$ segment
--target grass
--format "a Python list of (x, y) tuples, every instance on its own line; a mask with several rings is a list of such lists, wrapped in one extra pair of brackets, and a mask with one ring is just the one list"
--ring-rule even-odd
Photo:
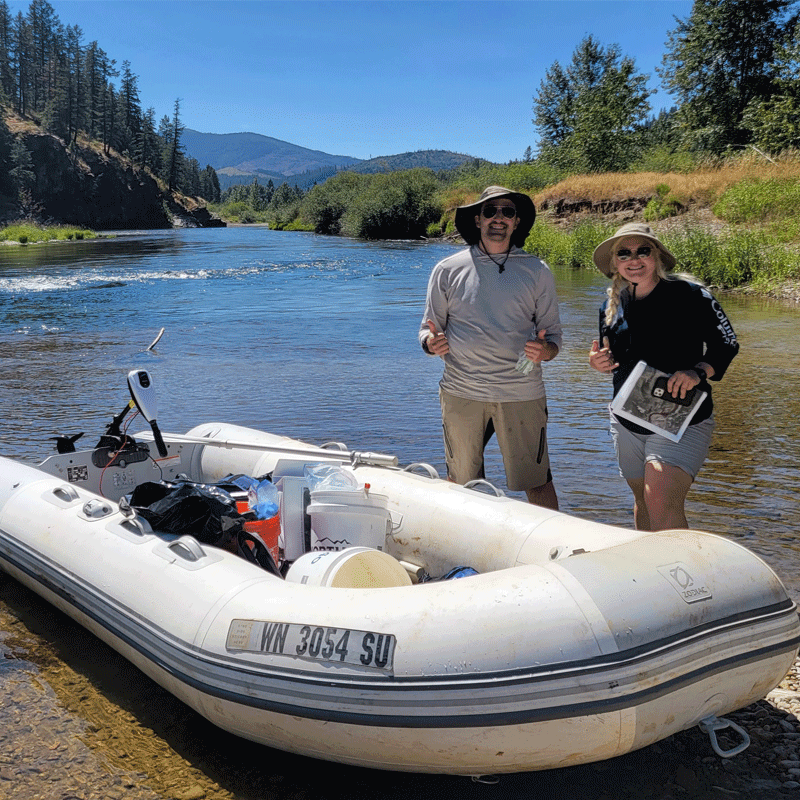
[(588, 200), (595, 203), (632, 198), (650, 198), (659, 196), (659, 187), (666, 187), (670, 195), (685, 206), (694, 205), (714, 206), (730, 188), (743, 183), (771, 181), (787, 185), (797, 185), (800, 180), (800, 155), (789, 151), (772, 164), (756, 154), (729, 159), (717, 166), (702, 167), (692, 172), (658, 172), (612, 173), (571, 176), (536, 193), (533, 198), (538, 208), (546, 208), (565, 198)]
[(47, 227), (28, 222), (17, 222), (0, 229), (0, 241), (13, 243), (28, 244), (55, 241), (70, 241), (96, 238), (97, 234), (93, 230), (75, 228), (66, 226), (57, 226)]
[[(699, 225), (689, 223), (666, 232), (660, 236), (666, 247), (676, 256), (679, 271), (691, 273), (711, 287), (732, 288), (750, 284), (766, 292), (783, 281), (800, 279), (800, 251), (777, 247), (765, 231), (731, 229), (719, 237)], [(537, 255), (552, 266), (571, 268), (594, 268), (591, 256), (595, 247), (614, 232), (617, 226), (597, 219), (585, 219), (569, 230), (545, 222), (535, 225), (526, 242), (525, 249)]]
[[(771, 163), (753, 153), (685, 174), (651, 172), (572, 176), (534, 195), (536, 206), (543, 211), (525, 246), (554, 266), (592, 269), (591, 252), (625, 220), (613, 219), (601, 213), (575, 214), (571, 219), (560, 212), (556, 225), (555, 205), (603, 209), (635, 199), (646, 208), (640, 217), (651, 223), (667, 247), (676, 255), (680, 270), (691, 273), (711, 287), (732, 288), (748, 285), (767, 294), (782, 283), (800, 281), (800, 220), (795, 210), (800, 204), (800, 158), (797, 153), (788, 153)], [(698, 211), (713, 212), (711, 224), (686, 210)]]

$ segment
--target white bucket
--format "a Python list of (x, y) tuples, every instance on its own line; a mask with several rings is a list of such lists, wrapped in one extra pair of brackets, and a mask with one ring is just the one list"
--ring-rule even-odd
[(389, 554), (365, 547), (354, 547), (339, 551), (323, 551), (306, 553), (293, 563), (286, 575), (285, 581), (308, 585), (341, 588), (385, 588), (411, 585), (412, 581), (405, 568)]
[(311, 551), (340, 551), (349, 547), (362, 546), (383, 550), (387, 536), (391, 530), (391, 518), (387, 508), (387, 501), (385, 497), (368, 493), (362, 489), (356, 491), (318, 490), (310, 493), (311, 501), (307, 509), (311, 522)]

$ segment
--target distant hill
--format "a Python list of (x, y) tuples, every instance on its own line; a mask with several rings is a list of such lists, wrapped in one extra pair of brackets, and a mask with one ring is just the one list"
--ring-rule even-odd
[(359, 163), (360, 159), (342, 155), (334, 155), (306, 148), (270, 137), (252, 133), (213, 134), (203, 133), (186, 128), (181, 137), (187, 156), (197, 159), (202, 168), (209, 164), (218, 172), (229, 167), (241, 174), (269, 173), (285, 177), (324, 167), (344, 167)]
[(425, 167), (437, 171), (456, 168), (466, 162), (476, 160), (473, 156), (466, 155), (443, 150), (422, 150), (390, 156), (383, 156), (361, 162), (348, 168), (352, 171), (366, 174), (411, 169), (419, 167)]
[(200, 132), (186, 128), (181, 136), (187, 157), (195, 158), (202, 169), (209, 164), (217, 171), (222, 191), (235, 184), (250, 183), (255, 179), (264, 186), (271, 180), (276, 187), (284, 181), (305, 191), (316, 183), (322, 183), (337, 172), (345, 169), (365, 173), (375, 173), (426, 167), (436, 171), (454, 168), (474, 157), (442, 150), (424, 150), (363, 160), (348, 156), (328, 154), (255, 133), (212, 134)]

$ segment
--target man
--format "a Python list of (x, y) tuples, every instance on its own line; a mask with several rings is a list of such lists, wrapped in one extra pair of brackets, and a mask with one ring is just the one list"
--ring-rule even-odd
[[(521, 249), (535, 221), (535, 207), (529, 196), (497, 186), (485, 188), (478, 201), (458, 208), (454, 222), (458, 231), (470, 247), (437, 263), (431, 274), (419, 338), (425, 353), (443, 358), (445, 364), (440, 390), (446, 460), (449, 479), (462, 484), (484, 476), (484, 448), (495, 433), (504, 461), (508, 489), (525, 492), (530, 503), (557, 510), (558, 502), (551, 475), (546, 436), (547, 410), (541, 363), (554, 359), (563, 343), (554, 277), (544, 262)], [(529, 360), (525, 368), (515, 368), (522, 353)]]

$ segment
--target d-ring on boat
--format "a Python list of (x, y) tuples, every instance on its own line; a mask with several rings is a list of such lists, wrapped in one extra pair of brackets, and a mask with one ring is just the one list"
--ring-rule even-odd
[[(251, 429), (211, 422), (177, 435), (159, 431), (151, 375), (136, 369), (127, 377), (132, 399), (151, 426), (133, 437), (105, 436), (97, 447), (77, 452), (73, 437), (59, 441), (61, 451), (36, 467), (0, 458), (0, 567), (83, 625), (170, 692), (221, 728), (251, 740), (307, 756), (380, 769), (475, 775), (554, 768), (611, 758), (701, 724), (719, 755), (732, 756), (747, 745), (747, 732), (722, 716), (762, 698), (781, 681), (794, 661), (800, 642), (799, 612), (776, 575), (762, 560), (737, 543), (709, 533), (682, 530), (642, 533), (583, 520), (442, 480), (428, 467), (398, 468), (393, 457), (321, 447)], [(122, 498), (148, 481), (219, 483), (232, 475), (265, 476), (280, 490), (281, 538), (286, 564), (272, 571), (191, 534), (164, 534)], [(358, 488), (336, 491), (310, 490), (308, 475), (321, 464), (334, 466)], [(464, 565), (478, 574), (430, 581)], [(732, 738), (716, 736), (725, 727)]]

